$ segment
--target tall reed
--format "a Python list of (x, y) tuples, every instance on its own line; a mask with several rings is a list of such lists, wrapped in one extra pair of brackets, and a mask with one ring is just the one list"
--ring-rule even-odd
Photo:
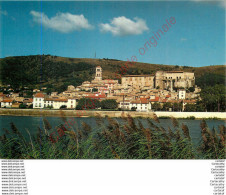
[[(12, 122), (11, 129), (3, 129), (4, 133), (0, 137), (0, 157), (6, 159), (225, 159), (225, 136), (226, 130), (225, 126), (220, 125), (217, 131), (214, 127), (211, 131), (204, 120), (200, 124), (201, 137), (199, 145), (195, 146), (190, 135), (189, 128), (184, 124), (180, 124), (178, 120), (174, 118), (171, 119), (173, 128), (169, 126), (167, 129), (163, 128), (157, 116), (155, 116), (153, 120), (149, 118), (141, 120), (135, 119), (128, 115), (123, 117), (122, 123), (115, 119), (106, 117), (105, 119), (98, 116), (96, 117), (97, 127), (93, 128), (89, 124), (82, 122), (81, 127), (65, 127), (63, 123), (56, 127), (52, 127), (46, 118), (43, 119), (43, 129), (38, 127), (36, 135), (30, 135), (28, 140)], [(63, 122), (68, 121), (62, 113), (62, 118)]]

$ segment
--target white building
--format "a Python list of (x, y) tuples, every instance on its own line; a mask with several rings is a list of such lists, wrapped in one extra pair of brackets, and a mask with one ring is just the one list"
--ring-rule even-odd
[(1, 103), (1, 107), (4, 108), (11, 108), (12, 106), (12, 104), (13, 100), (9, 99), (4, 99), (6, 100), (2, 100)]
[(132, 107), (136, 108), (136, 111), (145, 111), (143, 112), (151, 111), (151, 102), (149, 101), (145, 98), (141, 98), (138, 100), (132, 101), (130, 104), (130, 109), (134, 108)]
[(186, 90), (184, 89), (179, 89), (178, 95), (179, 99), (185, 99), (186, 97)]
[(76, 99), (68, 99), (67, 104), (67, 108), (69, 109), (76, 108)]
[(33, 101), (33, 108), (48, 108), (59, 109), (62, 107), (60, 106), (65, 106), (67, 108), (74, 109), (76, 106), (76, 99), (72, 98), (66, 99), (50, 98), (45, 97), (45, 95), (41, 93), (38, 93), (34, 96)]
[(34, 95), (33, 102), (33, 108), (44, 108), (44, 94), (40, 93), (38, 93)]
[(68, 101), (67, 99), (57, 99), (53, 101), (53, 109), (59, 109), (62, 107), (60, 106), (65, 106), (67, 109), (67, 105)]
[(127, 110), (131, 109), (130, 106), (130, 101), (128, 100), (123, 100), (125, 101), (121, 101), (119, 104), (119, 108), (126, 109)]

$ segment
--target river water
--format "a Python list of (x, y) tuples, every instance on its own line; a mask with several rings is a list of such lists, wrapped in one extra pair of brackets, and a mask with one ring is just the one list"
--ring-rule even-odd
[[(12, 121), (16, 126), (22, 133), (26, 138), (28, 135), (27, 130), (32, 135), (36, 134), (38, 127), (44, 128), (43, 127), (43, 118), (41, 117), (25, 116), (0, 116), (0, 135), (4, 134), (4, 132), (3, 128), (10, 130), (11, 130), (10, 125)], [(200, 140), (201, 136), (201, 131), (200, 126), (201, 120), (178, 119), (180, 126), (182, 123), (188, 126), (192, 140), (197, 143)], [(74, 121), (72, 127), (77, 130), (77, 127), (81, 127), (81, 122), (85, 122), (90, 125), (92, 129), (97, 130), (98, 126), (95, 118), (81, 118), (67, 117), (68, 121)], [(210, 130), (214, 127), (217, 131), (219, 125), (225, 125), (226, 121), (222, 120), (206, 120), (206, 121)], [(46, 117), (47, 121), (48, 120), (52, 127), (56, 127), (57, 125), (64, 124), (64, 121), (59, 117)], [(171, 127), (172, 131), (174, 129), (172, 123), (173, 122), (169, 119), (160, 119), (160, 124), (156, 124), (165, 128)], [(146, 119), (135, 119), (141, 121), (144, 127), (148, 126)], [(122, 124), (126, 122), (124, 120), (120, 118), (116, 118), (119, 124)], [(104, 119), (104, 123), (108, 124), (107, 123), (107, 119)]]

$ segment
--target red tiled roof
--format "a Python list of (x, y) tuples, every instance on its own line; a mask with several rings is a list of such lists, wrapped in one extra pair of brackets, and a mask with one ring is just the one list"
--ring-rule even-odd
[(143, 104), (147, 104), (148, 102), (149, 101), (145, 98), (140, 98), (141, 103)]
[(166, 95), (166, 99), (167, 98), (171, 97), (171, 95)]
[(88, 98), (97, 99), (102, 98), (106, 98), (106, 95), (105, 94), (101, 94), (97, 96), (93, 95), (85, 96)]
[(32, 100), (34, 99), (30, 98), (27, 100), (22, 101), (25, 102), (30, 103), (28, 102), (32, 103), (34, 101)]
[(42, 93), (37, 93), (33, 96), (35, 97), (44, 98), (44, 94)]
[(158, 102), (159, 101), (159, 97), (155, 97), (155, 99), (152, 99), (149, 101), (154, 102)]
[(140, 98), (140, 99), (133, 101), (130, 103), (141, 104), (148, 104), (148, 100), (145, 98)]
[(44, 101), (54, 101), (59, 99), (49, 98), (45, 98)]
[(1, 102), (10, 102), (14, 101), (10, 99), (6, 99)]

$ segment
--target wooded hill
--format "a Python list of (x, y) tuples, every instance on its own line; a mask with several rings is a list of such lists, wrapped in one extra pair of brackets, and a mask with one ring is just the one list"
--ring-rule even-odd
[[(99, 64), (103, 69), (103, 79), (116, 79), (115, 74), (118, 70), (120, 73), (120, 69), (127, 62), (114, 59), (99, 59), (77, 58), (70, 58), (47, 55), (34, 55), (32, 56), (25, 56), (7, 57), (0, 60), (0, 85), (5, 86), (10, 84), (12, 88), (17, 88), (26, 87), (33, 88), (48, 87), (48, 92), (55, 91), (64, 91), (68, 85), (78, 86), (84, 81), (90, 81), (94, 78), (95, 68)], [(130, 66), (126, 73), (127, 74), (135, 75), (144, 74), (154, 74), (156, 71), (161, 70), (165, 71), (178, 70), (190, 72), (195, 72), (196, 84), (202, 88), (206, 86), (212, 86), (216, 84), (225, 84), (225, 79), (226, 65), (219, 65), (200, 67), (190, 67), (186, 66), (154, 64), (136, 62), (134, 66)]]

